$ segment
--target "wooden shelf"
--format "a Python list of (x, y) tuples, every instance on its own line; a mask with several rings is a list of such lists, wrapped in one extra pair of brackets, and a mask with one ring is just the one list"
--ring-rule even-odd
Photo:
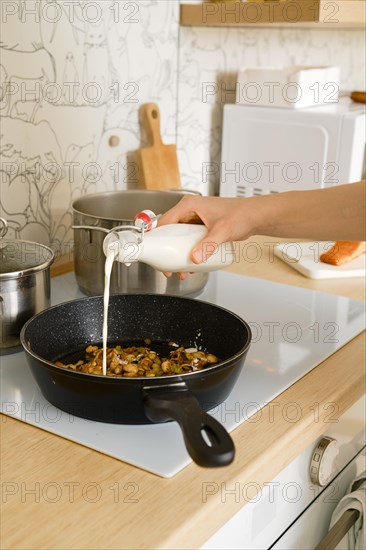
[(180, 25), (185, 26), (217, 26), (258, 27), (296, 27), (327, 28), (331, 29), (338, 28), (365, 28), (366, 16), (366, 0), (258, 0), (253, 1), (241, 1), (203, 2), (199, 4), (180, 4)]

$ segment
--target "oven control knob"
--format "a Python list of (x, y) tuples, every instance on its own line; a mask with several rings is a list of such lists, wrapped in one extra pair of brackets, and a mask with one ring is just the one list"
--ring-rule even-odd
[(311, 461), (310, 472), (311, 481), (316, 484), (322, 487), (328, 484), (334, 476), (336, 469), (336, 460), (339, 452), (339, 448), (337, 440), (323, 436), (314, 450)]

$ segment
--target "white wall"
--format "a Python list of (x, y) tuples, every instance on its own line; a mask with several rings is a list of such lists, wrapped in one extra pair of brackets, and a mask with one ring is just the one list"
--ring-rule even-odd
[(338, 65), (341, 69), (341, 89), (346, 90), (365, 89), (365, 65), (364, 30), (341, 30), (262, 28), (217, 28), (182, 27), (180, 31), (178, 109), (178, 137), (179, 159), (183, 182), (188, 187), (199, 190), (206, 194), (218, 193), (219, 183), (219, 172), (207, 177), (203, 163), (218, 162), (221, 148), (222, 107), (224, 103), (235, 103), (235, 93), (229, 91), (235, 89), (236, 76), (238, 69), (250, 66), (276, 66), (296, 64), (315, 65)]
[[(222, 105), (235, 99), (232, 93), (211, 95), (203, 102), (202, 84), (224, 82), (228, 89), (234, 86), (238, 69), (248, 65), (273, 65), (293, 63), (320, 64), (340, 64), (342, 71), (342, 85), (348, 90), (365, 87), (365, 58), (362, 31), (340, 30), (197, 28), (179, 27), (179, 2), (174, 0), (140, 0), (136, 2), (125, 0), (72, 0), (58, 0), (57, 6), (47, 0), (40, 0), (40, 14), (33, 14), (37, 0), (2, 0), (0, 74), (3, 87), (0, 93), (1, 125), (0, 143), (1, 159), (0, 215), (9, 221), (9, 235), (49, 243), (62, 250), (72, 238), (70, 205), (81, 194), (134, 186), (133, 164), (127, 169), (127, 154), (141, 146), (138, 112), (140, 105), (149, 101), (157, 102), (161, 109), (163, 139), (167, 143), (177, 142), (183, 186), (208, 194), (218, 191), (218, 175), (203, 183), (202, 162), (220, 160)], [(109, 138), (113, 135), (121, 140), (117, 147), (110, 147)]]

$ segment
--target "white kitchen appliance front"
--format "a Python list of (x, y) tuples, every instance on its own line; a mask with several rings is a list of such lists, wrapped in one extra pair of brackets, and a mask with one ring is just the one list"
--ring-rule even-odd
[(338, 184), (359, 181), (362, 177), (365, 156), (366, 112), (365, 106), (343, 98), (339, 103), (298, 110), (290, 110), (278, 108), (236, 105), (225, 105), (224, 110), (222, 153), (220, 169), (220, 195), (228, 197), (261, 195), (293, 190), (302, 190), (334, 186)]

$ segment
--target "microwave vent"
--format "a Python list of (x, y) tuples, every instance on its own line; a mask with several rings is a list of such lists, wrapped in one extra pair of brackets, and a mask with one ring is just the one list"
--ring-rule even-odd
[(236, 196), (239, 197), (249, 197), (265, 195), (278, 193), (277, 191), (267, 190), (263, 190), (265, 189), (251, 187), (249, 186), (237, 185), (236, 190)]

